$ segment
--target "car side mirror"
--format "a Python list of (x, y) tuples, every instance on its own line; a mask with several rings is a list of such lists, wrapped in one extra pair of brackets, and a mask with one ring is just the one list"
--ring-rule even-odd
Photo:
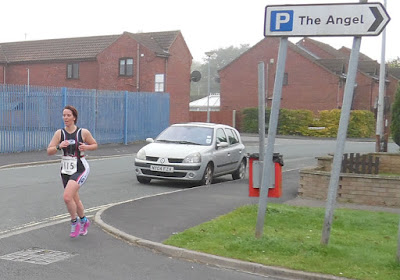
[(152, 138), (146, 138), (146, 142), (151, 143), (155, 142), (154, 141), (154, 139)]
[(217, 144), (217, 148), (225, 148), (229, 146), (230, 145), (226, 142), (221, 142)]

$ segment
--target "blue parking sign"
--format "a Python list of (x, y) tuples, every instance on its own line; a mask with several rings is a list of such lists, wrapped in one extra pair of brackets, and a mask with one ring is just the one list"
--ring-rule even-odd
[(279, 11), (271, 11), (270, 31), (292, 31), (293, 29), (293, 19), (294, 11), (292, 10), (283, 10)]

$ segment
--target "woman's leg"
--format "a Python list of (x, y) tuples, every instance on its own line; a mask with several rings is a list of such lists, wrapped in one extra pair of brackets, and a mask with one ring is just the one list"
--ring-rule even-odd
[(78, 210), (79, 208), (79, 211), (83, 210), (83, 206), (82, 203), (77, 203), (76, 200), (76, 196), (80, 202), (78, 192), (80, 186), (77, 182), (73, 180), (69, 180), (64, 190), (64, 194), (63, 197), (69, 213), (71, 217), (71, 220), (75, 220), (77, 218)]
[(83, 217), (85, 216), (84, 211), (84, 207), (82, 201), (81, 201), (79, 196), (79, 192), (76, 192), (75, 197), (74, 195), (74, 200), (76, 205), (77, 213), (79, 217)]

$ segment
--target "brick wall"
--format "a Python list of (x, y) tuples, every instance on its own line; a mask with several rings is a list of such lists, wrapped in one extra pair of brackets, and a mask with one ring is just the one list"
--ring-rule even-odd
[[(318, 65), (300, 53), (289, 44), (286, 61), (285, 71), (288, 75), (288, 85), (283, 86), (282, 91), (281, 108), (292, 109), (307, 109), (316, 113), (322, 110), (330, 110), (342, 107), (344, 84), (337, 75)], [(221, 110), (240, 110), (251, 107), (258, 107), (258, 62), (265, 62), (265, 81), (268, 97), (272, 98), (279, 44), (279, 38), (265, 38), (231, 63), (219, 71), (220, 83)], [(358, 72), (356, 79), (357, 85), (354, 92), (353, 110), (372, 110), (378, 95), (379, 84), (366, 74)], [(387, 88), (387, 94), (392, 100), (397, 86), (397, 81), (390, 76)], [(312, 45), (306, 46), (322, 58), (333, 58), (332, 54)], [(267, 107), (271, 106), (271, 100), (267, 100)], [(270, 59), (274, 59), (275, 64), (269, 64)]]
[[(337, 201), (342, 202), (377, 206), (400, 207), (400, 176), (389, 176), (361, 174), (341, 173), (338, 188)], [(311, 169), (304, 169), (300, 171), (300, 181), (299, 196), (306, 198), (318, 199), (323, 200), (327, 199), (328, 190), (331, 172), (330, 171), (333, 157), (322, 157), (318, 159), (318, 167)], [(380, 173), (398, 173), (400, 162), (400, 154), (377, 153), (373, 153), (374, 156), (379, 156), (380, 162)]]
[[(283, 86), (282, 93), (281, 108), (292, 109), (308, 109), (315, 112), (337, 108), (338, 102), (342, 100), (344, 87), (340, 87), (339, 77), (301, 55), (288, 46), (285, 70), (288, 74), (288, 85)], [(258, 63), (263, 60), (266, 68), (272, 57), (276, 63), (268, 65), (268, 75), (265, 69), (265, 78), (269, 97), (272, 97), (279, 44), (279, 39), (273, 38), (268, 38), (261, 41), (219, 72), (221, 84), (221, 110), (235, 110), (239, 111), (244, 108), (253, 107), (258, 107)], [(270, 107), (272, 100), (267, 100), (267, 106)]]
[(12, 64), (6, 67), (5, 72), (6, 77), (5, 82), (8, 84), (19, 84), (28, 85), (28, 68), (29, 70), (29, 84), (37, 86), (65, 87), (78, 88), (97, 88), (97, 63), (94, 61), (85, 61), (83, 62), (79, 62), (79, 79), (67, 79), (67, 62), (47, 63), (17, 64)]
[(171, 55), (168, 59), (167, 72), (167, 85), (166, 92), (169, 92), (171, 97), (170, 102), (170, 123), (188, 122), (189, 120), (190, 87), (190, 76), (191, 72), (190, 70), (192, 62), (192, 57), (181, 33), (179, 34), (169, 50)]

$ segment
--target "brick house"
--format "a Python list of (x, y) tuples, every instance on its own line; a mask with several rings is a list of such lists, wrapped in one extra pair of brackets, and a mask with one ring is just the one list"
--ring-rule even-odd
[[(354, 109), (373, 110), (376, 106), (377, 99), (379, 92), (379, 82), (380, 64), (376, 61), (361, 53), (360, 52), (357, 79), (357, 87), (355, 88), (353, 106)], [(344, 47), (337, 50), (328, 45), (309, 38), (302, 38), (296, 45), (309, 51), (315, 55), (316, 59), (322, 63), (332, 61), (330, 62), (342, 63), (345, 73), (347, 70), (351, 49)], [(399, 76), (396, 74), (398, 69), (386, 69), (385, 86), (389, 103), (393, 103), (395, 92), (396, 92), (399, 80)]]
[[(321, 110), (329, 110), (337, 108), (341, 108), (342, 104), (349, 56), (345, 49), (337, 50), (327, 45), (305, 37), (296, 44), (288, 42), (284, 84), (282, 92), (281, 108), (294, 109), (308, 109), (316, 113)], [(239, 111), (245, 108), (258, 106), (258, 63), (263, 61), (268, 69), (265, 74), (266, 88), (269, 100), (272, 96), (278, 50), (280, 42), (279, 38), (265, 38), (232, 62), (219, 70), (220, 83), (221, 111), (228, 110), (235, 110)], [(379, 82), (379, 63), (361, 54), (357, 76), (352, 109), (373, 110), (378, 94)], [(389, 73), (386, 81), (387, 85), (387, 96), (393, 96), (399, 79)], [(268, 108), (271, 101), (267, 101)], [(271, 64), (271, 58), (275, 63)]]
[(165, 31), (167, 32), (135, 33), (125, 32), (121, 35), (114, 35), (31, 41), (0, 43), (0, 84), (27, 84), (41, 86), (46, 86), (139, 92), (165, 92), (170, 94), (170, 123), (184, 122), (189, 120), (190, 69), (192, 61), (192, 56), (180, 31)]

